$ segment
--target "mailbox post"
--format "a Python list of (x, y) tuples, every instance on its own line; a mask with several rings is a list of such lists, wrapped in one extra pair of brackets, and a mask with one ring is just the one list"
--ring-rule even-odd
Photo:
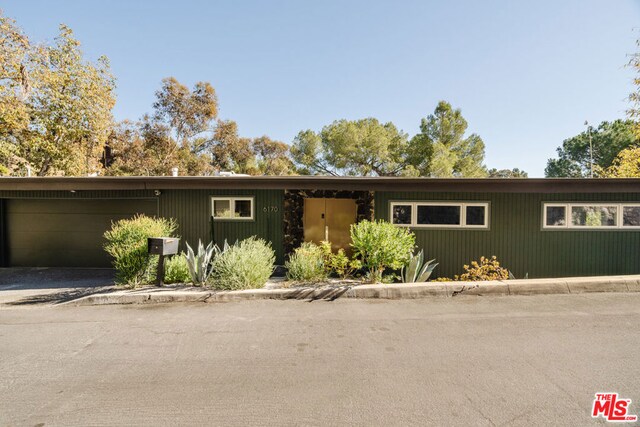
[(177, 254), (179, 240), (178, 238), (160, 237), (155, 237), (153, 238), (148, 238), (148, 251), (149, 255), (158, 255), (159, 259), (158, 263), (156, 285), (161, 286), (163, 285), (164, 273), (164, 256)]

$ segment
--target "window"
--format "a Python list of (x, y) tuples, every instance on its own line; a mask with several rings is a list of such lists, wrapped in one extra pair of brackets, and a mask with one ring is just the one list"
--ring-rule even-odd
[(485, 217), (486, 207), (479, 205), (466, 205), (466, 225), (471, 226), (485, 226)]
[(395, 204), (397, 205), (392, 205), (392, 223), (400, 225), (412, 225), (412, 205), (410, 204), (405, 205), (399, 204)]
[(640, 205), (636, 206), (623, 206), (623, 221), (622, 223), (623, 227), (640, 227)]
[(545, 227), (562, 227), (566, 226), (566, 215), (567, 205), (551, 205), (547, 204), (545, 207), (545, 218), (544, 223)]
[(442, 228), (488, 228), (488, 203), (485, 202), (481, 203), (474, 202), (470, 203), (456, 202), (390, 202), (391, 215), (390, 213), (392, 223), (400, 226)]
[(613, 227), (617, 226), (617, 206), (576, 206), (572, 205), (571, 210), (571, 225), (577, 227)]
[(417, 204), (417, 224), (422, 225), (461, 225), (461, 205), (425, 205)]
[(552, 229), (558, 228), (563, 229), (571, 228), (574, 229), (599, 229), (640, 228), (640, 204), (610, 203), (565, 203), (561, 204), (549, 203), (544, 203), (544, 209), (543, 228)]
[(215, 220), (253, 220), (253, 197), (212, 197), (212, 215)]

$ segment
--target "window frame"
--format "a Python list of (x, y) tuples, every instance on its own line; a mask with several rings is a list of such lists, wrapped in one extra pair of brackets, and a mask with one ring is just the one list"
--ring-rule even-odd
[[(394, 200), (389, 202), (389, 217), (394, 226), (421, 229), (465, 229), (488, 230), (490, 222), (490, 203), (487, 201), (431, 201), (410, 201)], [(460, 209), (460, 224), (417, 224), (417, 214), (418, 206), (458, 206)], [(480, 225), (466, 225), (466, 207), (479, 207), (484, 207), (485, 211), (484, 224)], [(411, 206), (411, 224), (397, 224), (393, 223), (393, 212), (395, 206)]]
[[(640, 208), (640, 202), (601, 202), (575, 201), (573, 202), (543, 202), (542, 230), (570, 230), (574, 231), (581, 230), (591, 230), (598, 231), (607, 230), (611, 231), (630, 230), (640, 230), (640, 226), (625, 226), (623, 222), (624, 216), (624, 207), (636, 207)], [(616, 207), (616, 226), (590, 226), (574, 225), (572, 221), (572, 209), (575, 207)], [(547, 225), (547, 207), (565, 207), (565, 225)]]
[[(239, 221), (255, 221), (255, 197), (251, 196), (210, 196), (210, 200), (211, 218), (215, 221), (230, 221), (234, 222)], [(235, 207), (236, 201), (250, 201), (250, 210), (251, 214), (250, 217), (215, 217), (215, 201), (229, 201), (230, 205), (230, 211), (235, 213)]]

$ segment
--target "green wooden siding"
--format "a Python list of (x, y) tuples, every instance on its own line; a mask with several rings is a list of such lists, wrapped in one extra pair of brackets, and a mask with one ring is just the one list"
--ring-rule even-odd
[(518, 278), (528, 273), (530, 278), (599, 275), (640, 274), (640, 230), (542, 230), (542, 202), (567, 201), (585, 201), (640, 202), (640, 193), (605, 194), (467, 193), (377, 192), (375, 198), (376, 218), (389, 220), (389, 201), (413, 201), (488, 201), (490, 205), (489, 230), (453, 229), (444, 230), (415, 228), (417, 245), (425, 250), (425, 257), (436, 258), (439, 263), (434, 277), (443, 276), (451, 277), (462, 272), (462, 266), (482, 256), (496, 255), (503, 266), (508, 267)]
[[(231, 244), (239, 240), (255, 235), (270, 241), (276, 253), (276, 262), (282, 265), (284, 256), (283, 251), (283, 204), (284, 192), (280, 190), (166, 190), (160, 196), (160, 216), (175, 218), (179, 225), (178, 233), (181, 237), (183, 242), (187, 241), (192, 246), (197, 245), (199, 238), (204, 242), (208, 242), (213, 238), (218, 244), (222, 244), (225, 239)], [(213, 221), (213, 234), (212, 236), (211, 205), (211, 196), (254, 196), (254, 220), (231, 220)]]
[[(207, 243), (213, 238), (220, 244), (226, 239), (231, 243), (255, 235), (270, 241), (276, 253), (276, 262), (283, 264), (283, 206), (284, 190), (162, 190), (158, 197), (152, 190), (137, 190), (135, 191), (80, 191), (73, 193), (69, 191), (0, 191), (0, 199), (47, 199), (116, 199), (157, 198), (160, 217), (175, 218), (179, 226), (177, 234), (181, 237), (181, 249), (184, 249), (184, 243), (188, 242), (193, 246), (197, 245), (199, 239)], [(215, 221), (213, 225), (213, 236), (212, 236), (210, 196), (254, 196), (254, 221)], [(11, 225), (2, 220), (2, 203), (0, 203), (0, 236), (4, 243), (5, 237), (2, 233), (3, 227)], [(0, 244), (0, 261), (6, 256)]]
[[(533, 193), (474, 193), (376, 192), (375, 199), (376, 218), (389, 219), (389, 201), (416, 200), (485, 201), (490, 203), (489, 230), (459, 229), (438, 230), (432, 229), (415, 229), (418, 246), (425, 249), (426, 255), (437, 259), (440, 264), (436, 270), (438, 276), (451, 276), (462, 273), (462, 266), (483, 255), (488, 256), (494, 255), (519, 278), (528, 272), (530, 277), (574, 276), (640, 273), (640, 230), (542, 230), (542, 202), (562, 202), (583, 201), (640, 202), (640, 193), (547, 194)], [(185, 240), (196, 246), (198, 239), (208, 242), (213, 236), (219, 244), (226, 239), (230, 242), (255, 235), (272, 242), (279, 263), (283, 263), (283, 190), (161, 190), (161, 194), (157, 196), (150, 190), (122, 191), (10, 191), (0, 192), (0, 199), (18, 198), (95, 199), (157, 198), (160, 216), (177, 219), (183, 249)], [(211, 224), (210, 196), (254, 196), (255, 217), (253, 221), (217, 221)], [(3, 218), (3, 204), (0, 200), (0, 234), (9, 226)], [(5, 236), (0, 236), (0, 261), (3, 256), (2, 250)]]

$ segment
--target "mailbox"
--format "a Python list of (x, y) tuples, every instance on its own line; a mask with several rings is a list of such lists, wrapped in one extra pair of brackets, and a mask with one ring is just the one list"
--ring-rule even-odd
[(157, 271), (157, 277), (156, 282), (157, 286), (162, 286), (163, 282), (165, 269), (164, 268), (164, 257), (167, 255), (177, 255), (179, 239), (178, 238), (162, 237), (156, 237), (154, 238), (148, 238), (148, 253), (151, 255), (159, 255)]
[(155, 255), (172, 255), (177, 254), (178, 250), (178, 246), (179, 240), (178, 238), (159, 237), (155, 238), (148, 238), (148, 253)]

